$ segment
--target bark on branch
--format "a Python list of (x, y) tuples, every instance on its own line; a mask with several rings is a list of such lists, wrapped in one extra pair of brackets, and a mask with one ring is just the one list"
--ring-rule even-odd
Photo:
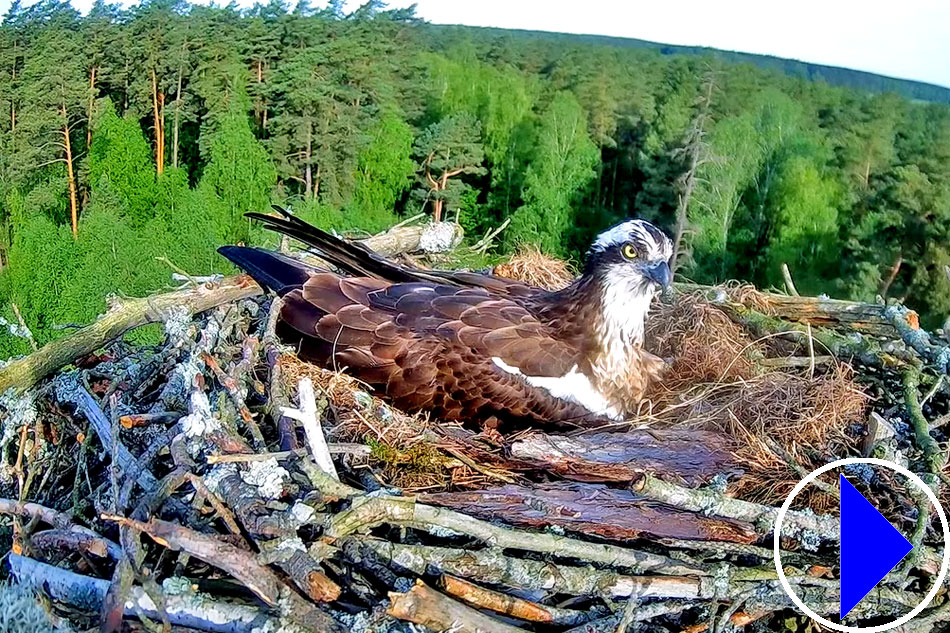
[(190, 315), (208, 310), (223, 304), (258, 295), (263, 291), (249, 276), (241, 275), (224, 279), (220, 282), (149, 297), (126, 300), (117, 303), (97, 321), (67, 336), (49, 343), (33, 354), (11, 362), (0, 370), (0, 394), (11, 388), (24, 392), (45, 377), (79, 358), (92, 352), (134, 328), (164, 320), (174, 311), (184, 310)]

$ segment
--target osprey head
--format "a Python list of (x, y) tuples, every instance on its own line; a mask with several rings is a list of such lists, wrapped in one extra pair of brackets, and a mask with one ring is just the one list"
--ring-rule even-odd
[(623, 222), (599, 234), (588, 252), (585, 267), (585, 274), (597, 277), (616, 292), (622, 289), (626, 291), (619, 293), (651, 297), (656, 289), (668, 287), (673, 279), (669, 263), (673, 248), (672, 241), (660, 230), (644, 220), (636, 219)]

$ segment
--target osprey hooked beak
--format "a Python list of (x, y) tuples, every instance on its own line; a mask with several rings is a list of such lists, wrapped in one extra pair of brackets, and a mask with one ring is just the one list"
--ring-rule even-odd
[(672, 273), (668, 261), (663, 261), (657, 262), (644, 270), (644, 276), (664, 290), (670, 287), (672, 279)]

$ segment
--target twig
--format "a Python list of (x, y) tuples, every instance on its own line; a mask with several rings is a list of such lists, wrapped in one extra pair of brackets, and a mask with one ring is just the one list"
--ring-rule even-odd
[(211, 505), (232, 534), (238, 535), (242, 533), (231, 510), (225, 506), (214, 492), (207, 488), (202, 478), (192, 473), (186, 473), (187, 480)]
[(34, 352), (38, 351), (39, 348), (30, 329), (26, 324), (24, 319), (16, 303), (11, 303), (11, 307), (16, 317), (21, 328), (22, 333), (29, 343)]
[(280, 597), (281, 581), (271, 572), (255, 562), (250, 554), (222, 541), (175, 524), (155, 519), (145, 522), (137, 521), (116, 515), (102, 514), (102, 518), (147, 534), (154, 540), (161, 545), (177, 551), (184, 551), (231, 574), (264, 602), (270, 606), (276, 606)]
[(78, 534), (85, 538), (94, 539), (101, 545), (92, 546), (91, 551), (97, 555), (104, 556), (107, 552), (110, 557), (117, 559), (121, 554), (121, 549), (118, 544), (103, 537), (92, 530), (73, 523), (71, 518), (67, 515), (35, 503), (21, 503), (8, 499), (0, 498), (0, 514), (14, 515), (25, 519), (38, 520), (50, 525), (60, 530), (67, 530)]
[(253, 416), (247, 406), (240, 392), (239, 379), (228, 375), (220, 366), (216, 358), (209, 353), (201, 352), (201, 358), (212, 371), (220, 384), (224, 387), (247, 429), (249, 430), (256, 449), (263, 450), (266, 445), (263, 435)]
[(806, 324), (806, 328), (808, 348), (808, 356), (810, 360), (808, 368), (808, 375), (810, 379), (814, 379), (814, 374), (816, 362), (815, 357), (814, 341), (811, 324)]
[(930, 399), (936, 394), (938, 390), (942, 387), (943, 383), (947, 376), (942, 374), (937, 377), (937, 379), (934, 384), (921, 401), (920, 404), (921, 407), (925, 406)]
[(482, 253), (487, 251), (491, 247), (494, 240), (511, 222), (511, 217), (505, 219), (503, 223), (496, 228), (490, 231), (480, 240), (469, 249), (473, 252)]
[(115, 453), (118, 463), (114, 465), (128, 478), (133, 478), (147, 491), (152, 491), (157, 487), (158, 481), (149, 471), (141, 467), (139, 463), (121, 441), (113, 438), (112, 425), (91, 395), (81, 386), (63, 376), (57, 385), (57, 395), (60, 400), (71, 403), (76, 407), (76, 411), (86, 418), (97, 435), (103, 447), (108, 449), (115, 448)]
[(303, 377), (298, 384), (298, 394), (299, 408), (282, 407), (282, 414), (300, 422), (303, 427), (311, 454), (316, 464), (325, 472), (335, 479), (339, 480), (339, 476), (333, 463), (325, 437), (319, 421), (319, 417), (312, 380), (308, 377)]
[(390, 227), (387, 229), (376, 234), (377, 236), (385, 234), (388, 231), (405, 226), (425, 217), (426, 217), (426, 213), (419, 213), (403, 220)]
[[(770, 449), (784, 459), (786, 463), (798, 476), (803, 478), (808, 475), (809, 471), (801, 465), (795, 457), (786, 450), (777, 442), (766, 437), (766, 442)], [(836, 487), (826, 482), (816, 478), (812, 483), (821, 491), (835, 499), (840, 499), (840, 493)]]
[(67, 529), (52, 529), (36, 532), (30, 536), (30, 542), (33, 547), (39, 549), (49, 549), (74, 550), (85, 555), (90, 554), (102, 558), (110, 556), (116, 557), (119, 553), (118, 546), (97, 535), (85, 533), (77, 530)]

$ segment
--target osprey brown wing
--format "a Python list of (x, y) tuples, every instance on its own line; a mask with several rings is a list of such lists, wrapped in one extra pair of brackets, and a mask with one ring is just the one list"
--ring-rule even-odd
[(578, 405), (552, 396), (545, 390), (531, 385), (514, 371), (530, 376), (559, 377), (567, 373), (580, 361), (581, 351), (557, 338), (526, 309), (507, 298), (494, 296), (483, 288), (463, 288), (422, 282), (393, 284), (372, 278), (342, 278), (330, 272), (313, 275), (301, 288), (286, 295), (282, 314), (283, 334), (299, 342), (301, 355), (330, 367), (345, 368), (355, 376), (381, 389), (399, 406), (410, 410), (427, 409), (446, 419), (469, 419), (473, 416), (541, 421), (589, 418), (589, 413)]

